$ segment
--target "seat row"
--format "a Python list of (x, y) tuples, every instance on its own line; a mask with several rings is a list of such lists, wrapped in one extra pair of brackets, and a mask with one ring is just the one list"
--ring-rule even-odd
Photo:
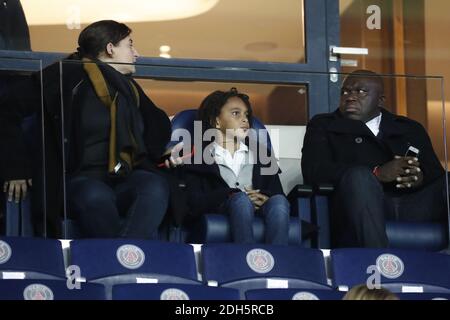
[[(0, 300), (107, 300), (107, 292), (104, 285), (95, 283), (84, 283), (78, 288), (69, 289), (65, 280), (52, 280), (36, 279), (34, 280), (0, 280)], [(213, 287), (202, 285), (178, 284), (173, 283), (159, 284), (115, 284), (112, 288), (111, 300), (241, 300), (239, 290), (231, 288)], [(346, 295), (344, 291), (291, 288), (292, 289), (254, 289), (245, 291), (245, 300), (340, 300)], [(450, 293), (396, 293), (400, 300), (450, 300)]]
[[(85, 287), (95, 283), (104, 286), (107, 300), (113, 298), (114, 288), (119, 285), (146, 284), (134, 290), (148, 291), (158, 285), (162, 291), (177, 286), (195, 287), (199, 292), (217, 289), (213, 287), (237, 289), (241, 299), (248, 297), (249, 290), (268, 289), (271, 295), (277, 294), (285, 300), (304, 289), (325, 291), (332, 295), (361, 283), (384, 286), (395, 292), (435, 293), (444, 294), (450, 293), (450, 255), (418, 251), (386, 249), (336, 249), (329, 252), (316, 249), (307, 249), (296, 246), (283, 246), (248, 244), (206, 244), (196, 249), (192, 245), (148, 240), (114, 239), (88, 239), (71, 241), (65, 250), (59, 240), (8, 237), (0, 238), (0, 263), (1, 285), (8, 285), (12, 279), (33, 280), (58, 280), (69, 289), (78, 286)], [(36, 284), (23, 282), (22, 286)], [(260, 298), (252, 293), (251, 298)], [(212, 298), (214, 294), (206, 295)]]

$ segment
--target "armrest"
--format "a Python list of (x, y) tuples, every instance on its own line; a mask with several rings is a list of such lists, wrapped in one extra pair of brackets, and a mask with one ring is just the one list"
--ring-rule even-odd
[(301, 197), (302, 198), (308, 198), (312, 196), (313, 194), (313, 189), (312, 187), (308, 185), (298, 184), (290, 191), (287, 197), (290, 203), (291, 202), (297, 200), (297, 198)]
[(331, 184), (320, 184), (314, 186), (314, 193), (316, 194), (323, 195), (327, 195), (331, 194), (334, 190), (334, 186)]
[(319, 233), (317, 247), (320, 248), (330, 248), (331, 244), (330, 229), (330, 223), (329, 200), (329, 196), (334, 190), (334, 186), (331, 184), (320, 184), (315, 186), (314, 185), (313, 208), (313, 220), (319, 228)]

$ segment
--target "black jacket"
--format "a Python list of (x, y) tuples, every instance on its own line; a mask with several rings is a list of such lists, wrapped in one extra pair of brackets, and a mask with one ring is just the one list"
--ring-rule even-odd
[(30, 50), (30, 37), (27, 23), (21, 4), (19, 0), (2, 0), (0, 3), (0, 50)]
[[(62, 82), (63, 86), (61, 92), (59, 62), (46, 68), (42, 73), (43, 83), (43, 97), (44, 107), (43, 118), (45, 130), (46, 188), (47, 220), (54, 236), (59, 234), (59, 215), (61, 211), (63, 198), (62, 139), (62, 116), (64, 125), (64, 142), (66, 158), (80, 159), (81, 155), (77, 154), (80, 149), (80, 134), (76, 130), (79, 126), (77, 114), (78, 107), (73, 102), (81, 87), (89, 83), (89, 79), (80, 63), (67, 62), (63, 63)], [(43, 181), (42, 170), (32, 170), (42, 168), (41, 162), (42, 157), (41, 140), (41, 132), (37, 132), (34, 143), (40, 150), (39, 154), (30, 154), (30, 147), (23, 134), (21, 127), (23, 119), (34, 114), (37, 118), (37, 125), (41, 126), (41, 95), (40, 74), (38, 73), (28, 81), (22, 83), (14, 88), (0, 106), (0, 150), (2, 150), (2, 165), (4, 169), (2, 173), (4, 181), (33, 178), (33, 186), (36, 190), (38, 195), (35, 199), (41, 199), (44, 191), (41, 187)], [(144, 123), (144, 140), (148, 153), (147, 164), (155, 164), (162, 154), (170, 138), (171, 130), (170, 120), (164, 112), (155, 106), (136, 83), (140, 97), (140, 110)], [(76, 169), (76, 165), (72, 168), (66, 166), (66, 174), (70, 174)], [(63, 104), (64, 115), (61, 114), (61, 100)], [(43, 206), (38, 203), (34, 206)]]
[[(305, 182), (309, 184), (331, 183), (336, 185), (347, 168), (358, 166), (366, 166), (372, 169), (377, 165), (381, 165), (393, 159), (395, 155), (404, 156), (410, 145), (420, 149), (419, 158), (420, 166), (424, 175), (423, 187), (427, 185), (443, 175), (444, 171), (433, 149), (429, 136), (421, 124), (408, 118), (392, 114), (386, 110), (382, 109), (382, 118), (380, 126), (380, 133), (377, 138), (362, 121), (343, 118), (338, 109), (332, 113), (316, 115), (308, 124), (302, 151), (302, 170)], [(385, 189), (394, 192), (409, 192), (407, 191), (395, 191), (393, 183), (385, 185)]]
[[(188, 203), (192, 215), (196, 216), (208, 213), (217, 213), (221, 206), (232, 193), (240, 191), (240, 189), (230, 188), (221, 176), (219, 166), (215, 163), (210, 165), (203, 163), (201, 164), (186, 164), (183, 168), (183, 177), (186, 184)], [(263, 165), (259, 160), (253, 165), (252, 178), (252, 185), (254, 190), (259, 189), (261, 193), (270, 196), (280, 194), (284, 195), (278, 174), (270, 175), (261, 175), (261, 169), (270, 166), (270, 164)], [(271, 161), (276, 161), (273, 157)], [(275, 171), (279, 172), (278, 167)]]

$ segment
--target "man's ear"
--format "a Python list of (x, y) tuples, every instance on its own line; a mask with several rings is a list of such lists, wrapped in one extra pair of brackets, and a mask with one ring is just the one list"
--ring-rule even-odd
[(384, 107), (385, 105), (386, 98), (384, 94), (382, 94), (381, 96), (380, 94), (378, 106), (380, 107)]
[(110, 56), (112, 56), (114, 52), (113, 47), (114, 49), (114, 45), (110, 42), (106, 45), (106, 53)]
[(220, 121), (218, 117), (216, 117), (215, 122), (214, 128), (215, 127), (217, 129), (221, 128), (220, 127)]

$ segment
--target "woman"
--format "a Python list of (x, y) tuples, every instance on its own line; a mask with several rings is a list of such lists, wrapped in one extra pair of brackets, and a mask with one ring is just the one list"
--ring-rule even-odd
[[(195, 156), (191, 164), (186, 164), (184, 168), (188, 194), (188, 200), (192, 211), (196, 216), (210, 212), (221, 212), (229, 217), (233, 241), (237, 243), (254, 243), (254, 238), (252, 226), (255, 212), (264, 218), (265, 226), (265, 242), (272, 244), (288, 244), (288, 234), (290, 209), (289, 204), (283, 192), (276, 167), (272, 174), (263, 174), (263, 165), (258, 157), (259, 152), (248, 144), (247, 136), (251, 126), (252, 110), (248, 96), (233, 88), (229, 91), (215, 91), (204, 99), (198, 111), (198, 119), (202, 121), (204, 129), (213, 131), (216, 140), (204, 147), (202, 163), (195, 163)], [(211, 154), (212, 162), (206, 159)], [(262, 145), (257, 147), (268, 148)]]
[[(46, 172), (47, 216), (53, 230), (59, 230), (59, 214), (63, 199), (62, 192), (62, 145), (65, 150), (65, 161), (68, 213), (77, 219), (85, 237), (119, 237), (154, 238), (168, 206), (169, 189), (167, 181), (158, 171), (155, 166), (163, 154), (171, 132), (170, 121), (165, 113), (156, 107), (130, 75), (136, 70), (134, 64), (138, 55), (131, 37), (131, 29), (124, 24), (109, 20), (94, 22), (85, 28), (79, 35), (77, 52), (64, 61), (50, 66), (43, 71)], [(8, 135), (3, 140), (10, 152), (5, 164), (9, 168), (4, 189), (8, 192), (10, 201), (25, 196), (30, 172), (30, 164), (23, 160), (27, 158), (24, 142), (20, 138), (20, 121), (27, 115), (40, 112), (39, 103), (30, 103), (29, 99), (22, 99), (18, 102), (11, 99), (13, 103), (7, 103), (0, 115), (6, 127), (2, 131)], [(63, 144), (61, 140), (62, 122), (64, 126)], [(63, 112), (61, 122), (61, 108)]]

